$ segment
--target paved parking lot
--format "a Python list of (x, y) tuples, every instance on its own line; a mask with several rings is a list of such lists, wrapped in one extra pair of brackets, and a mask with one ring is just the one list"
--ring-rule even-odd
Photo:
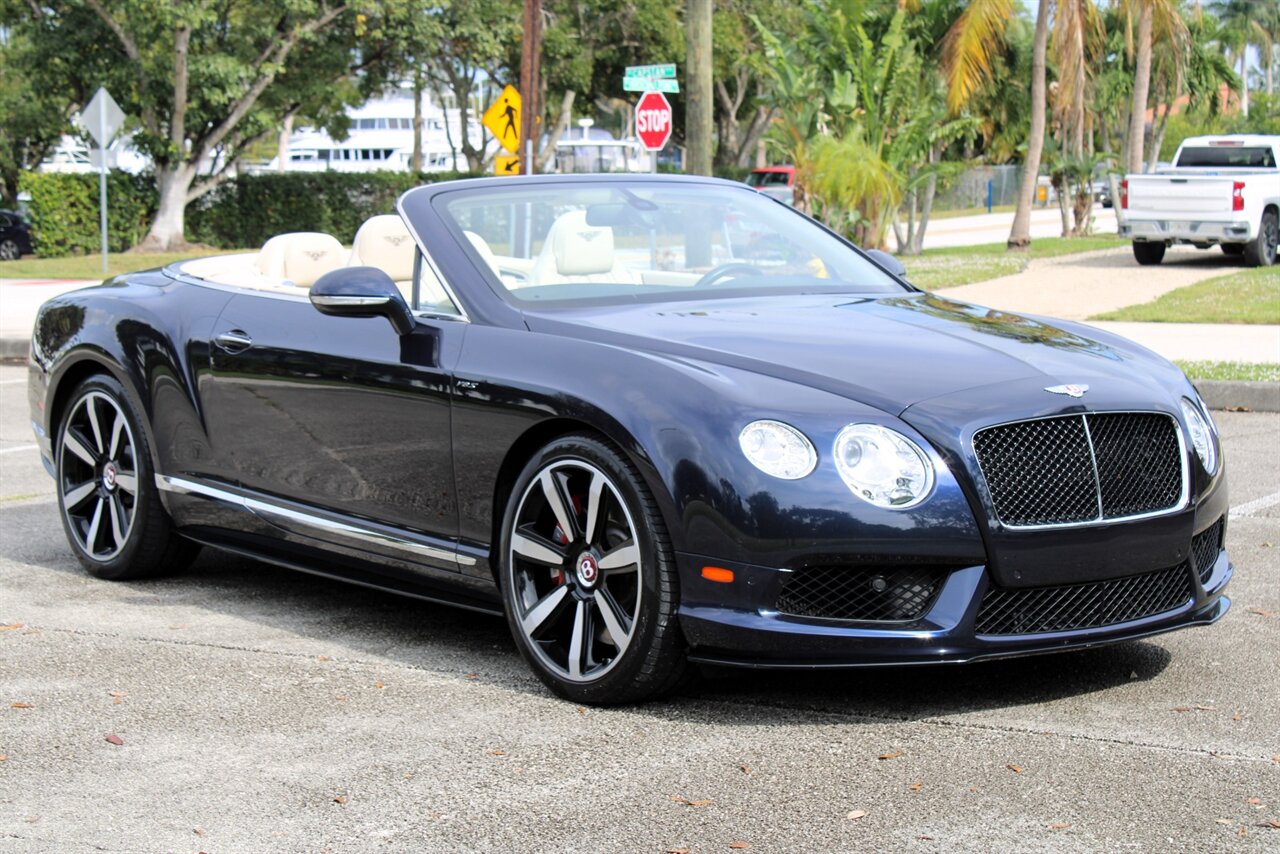
[(716, 672), (669, 701), (628, 709), (584, 709), (552, 698), (521, 663), (501, 621), (335, 584), (207, 550), (190, 572), (157, 582), (112, 584), (83, 575), (65, 545), (49, 481), (31, 447), (21, 368), (2, 367), (0, 382), (0, 850), (25, 852), (118, 851), (727, 851), (744, 842), (751, 850), (1280, 851), (1280, 562), (1280, 414), (1219, 413), (1232, 480), (1233, 514), (1227, 541), (1237, 568), (1232, 610), (1219, 625), (1084, 653), (966, 667), (883, 670), (817, 675)]

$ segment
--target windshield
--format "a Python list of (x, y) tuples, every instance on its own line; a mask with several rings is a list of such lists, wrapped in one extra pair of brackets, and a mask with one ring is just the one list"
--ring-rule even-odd
[(1178, 156), (1177, 167), (1216, 168), (1275, 168), (1276, 162), (1272, 149), (1267, 146), (1207, 146), (1184, 148)]
[(854, 250), (801, 215), (748, 189), (700, 183), (618, 181), (605, 184), (547, 184), (462, 190), (442, 195), (438, 209), (477, 259), (491, 271), (503, 294), (516, 303), (537, 303), (545, 306), (711, 298), (722, 295), (819, 293), (898, 294), (908, 289)]

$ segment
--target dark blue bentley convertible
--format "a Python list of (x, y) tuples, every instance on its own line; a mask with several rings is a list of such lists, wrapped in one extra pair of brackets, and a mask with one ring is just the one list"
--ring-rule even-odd
[(1088, 647), (1215, 621), (1227, 611), (1226, 485), (1216, 428), (1197, 393), (1178, 368), (1133, 343), (1081, 325), (1006, 314), (918, 291), (890, 256), (862, 252), (796, 212), (739, 185), (690, 177), (549, 177), (448, 182), (405, 193), (397, 212), (365, 222), (349, 250), (326, 233), (279, 234), (253, 254), (198, 259), (54, 298), (40, 310), (32, 343), (30, 395), (34, 423), (73, 551), (94, 576), (124, 580), (179, 569), (205, 544), (298, 569), (505, 616), (522, 655), (553, 691), (582, 703), (635, 702), (673, 688), (691, 661), (776, 668), (955, 662)]

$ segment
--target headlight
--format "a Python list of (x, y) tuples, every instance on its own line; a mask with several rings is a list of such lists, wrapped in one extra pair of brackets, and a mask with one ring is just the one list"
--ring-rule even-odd
[(846, 427), (838, 434), (834, 446), (834, 458), (840, 476), (855, 495), (877, 506), (900, 508), (913, 506), (925, 498), (933, 487), (934, 475), (932, 463), (922, 449), (905, 436), (887, 428), (871, 424), (854, 424)]
[(1180, 401), (1182, 410), (1190, 435), (1191, 444), (1204, 469), (1211, 475), (1216, 473), (1217, 461), (1213, 430), (1209, 422), (1197, 405), (1184, 398)]
[(802, 433), (785, 423), (769, 420), (761, 420), (750, 423), (740, 432), (739, 443), (743, 453), (750, 462), (765, 473), (781, 479), (792, 480), (803, 478), (813, 471), (817, 463), (817, 453), (811, 442)]

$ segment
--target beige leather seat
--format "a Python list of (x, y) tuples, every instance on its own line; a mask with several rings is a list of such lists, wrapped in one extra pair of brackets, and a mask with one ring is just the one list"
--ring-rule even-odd
[[(379, 215), (366, 220), (357, 232), (347, 266), (371, 266), (381, 269), (395, 282), (407, 301), (411, 302), (414, 264), (417, 247), (402, 219), (396, 215)], [(430, 268), (423, 265), (421, 298), (422, 304), (451, 305), (444, 289), (435, 278)]]
[(271, 238), (264, 244), (256, 262), (258, 272), (267, 278), (287, 281), (298, 287), (308, 287), (324, 274), (342, 266), (343, 247), (336, 238), (328, 234), (309, 232), (279, 234)]
[(587, 223), (586, 211), (578, 210), (561, 215), (553, 224), (532, 269), (530, 285), (601, 282), (640, 283), (641, 279), (638, 273), (618, 263), (615, 255), (613, 228), (606, 226), (593, 226)]

